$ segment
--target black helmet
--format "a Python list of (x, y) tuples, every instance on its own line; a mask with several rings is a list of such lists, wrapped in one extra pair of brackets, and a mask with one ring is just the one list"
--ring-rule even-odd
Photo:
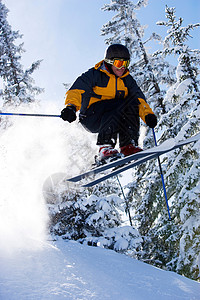
[(107, 48), (107, 49), (105, 53), (105, 59), (109, 59), (111, 60), (115, 58), (118, 58), (126, 60), (130, 60), (130, 55), (129, 51), (126, 46), (119, 44), (113, 44), (111, 45)]

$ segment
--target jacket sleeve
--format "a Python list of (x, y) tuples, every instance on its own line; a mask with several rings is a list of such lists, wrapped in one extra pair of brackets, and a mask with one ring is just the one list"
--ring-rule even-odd
[(92, 68), (78, 77), (71, 87), (66, 93), (65, 104), (68, 105), (73, 105), (76, 107), (76, 111), (80, 110), (82, 102), (83, 97), (90, 97), (91, 92), (92, 94), (92, 89), (93, 83), (92, 85), (93, 72), (93, 68)]
[(139, 110), (139, 115), (142, 120), (146, 123), (145, 121), (145, 117), (149, 114), (154, 114), (148, 103), (147, 104), (145, 96), (139, 87), (136, 82), (132, 77), (130, 74), (129, 81), (130, 79), (129, 93), (129, 97), (133, 99), (133, 101), (137, 103)]
[(146, 123), (145, 118), (148, 114), (154, 114), (152, 110), (145, 100), (142, 98), (138, 98), (139, 102), (140, 102), (139, 107), (139, 115), (144, 122)]

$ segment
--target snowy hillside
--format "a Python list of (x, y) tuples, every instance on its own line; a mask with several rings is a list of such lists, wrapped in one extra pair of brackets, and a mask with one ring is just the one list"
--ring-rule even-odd
[(31, 251), (26, 251), (22, 249), (17, 253), (11, 256), (1, 257), (0, 268), (0, 300), (61, 299), (90, 299), (141, 300), (145, 299), (152, 300), (166, 300), (171, 299), (176, 300), (200, 300), (200, 284), (171, 272), (162, 271), (151, 266), (112, 251), (93, 247), (85, 246), (75, 242), (68, 242), (60, 241), (53, 244), (44, 243), (39, 250)]

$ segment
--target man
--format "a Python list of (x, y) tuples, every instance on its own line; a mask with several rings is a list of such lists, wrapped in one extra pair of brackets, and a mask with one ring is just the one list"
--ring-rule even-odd
[(119, 135), (119, 141), (120, 153), (125, 156), (130, 155), (143, 150), (138, 147), (139, 127), (139, 116), (149, 127), (154, 128), (157, 123), (157, 119), (150, 107), (145, 101), (145, 97), (133, 78), (129, 73), (128, 67), (130, 62), (130, 55), (128, 50), (124, 45), (118, 44), (113, 44), (107, 48), (104, 59), (79, 77), (77, 79), (72, 86), (67, 92), (65, 101), (66, 107), (62, 110), (61, 115), (62, 119), (71, 123), (76, 120), (76, 111), (80, 110), (79, 119), (82, 125), (88, 130), (93, 133), (98, 133), (97, 142), (99, 146), (99, 155), (100, 159), (104, 160), (110, 157), (120, 155), (115, 146)]

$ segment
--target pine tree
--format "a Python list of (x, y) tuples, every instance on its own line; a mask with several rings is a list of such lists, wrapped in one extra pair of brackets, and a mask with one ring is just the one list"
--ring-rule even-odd
[[(186, 147), (181, 151), (179, 151), (168, 158), (168, 165), (167, 178), (170, 187), (169, 191), (172, 199), (172, 204), (175, 222), (179, 228), (179, 235), (176, 244), (177, 251), (168, 265), (177, 272), (193, 279), (200, 279), (199, 273), (200, 269), (197, 257), (200, 255), (200, 222), (199, 213), (200, 203), (199, 205), (200, 194), (198, 189), (200, 172), (198, 168), (200, 159), (198, 143), (194, 145)], [(200, 24), (191, 24), (185, 27), (182, 27), (183, 18), (176, 20), (174, 8), (166, 7), (166, 11), (168, 22), (160, 23), (170, 28), (168, 35), (165, 39), (164, 49), (163, 54), (166, 55), (170, 52), (178, 56), (178, 62), (176, 75), (177, 81), (173, 88), (172, 100), (173, 108), (167, 113), (167, 117), (172, 121), (172, 129), (171, 134), (174, 136), (178, 135), (178, 138), (187, 138), (199, 132), (199, 116), (200, 104), (199, 77), (200, 55), (200, 50), (197, 49), (193, 50), (186, 44), (190, 36), (190, 31), (200, 26)]]
[[(173, 221), (171, 225), (167, 220), (167, 213), (163, 211), (162, 201), (161, 196), (162, 186), (157, 184), (157, 177), (151, 180), (152, 175), (147, 172), (146, 176), (148, 188), (145, 201), (151, 205), (154, 222), (146, 224), (141, 219), (141, 232), (145, 232), (149, 237), (149, 242), (146, 243), (146, 250), (144, 258), (156, 262), (158, 259), (164, 267), (194, 279), (199, 279), (199, 270), (198, 259), (200, 252), (200, 245), (199, 241), (200, 237), (199, 198), (198, 182), (200, 173), (198, 169), (199, 159), (198, 142), (194, 145), (190, 145), (166, 155), (162, 159), (163, 164), (162, 166), (165, 177), (168, 197)], [(168, 27), (168, 34), (164, 40), (164, 50), (158, 51), (158, 55), (167, 56), (172, 54), (177, 56), (178, 62), (176, 69), (176, 83), (168, 90), (164, 100), (166, 111), (162, 116), (157, 128), (161, 133), (160, 141), (175, 137), (179, 140), (189, 137), (199, 132), (199, 103), (200, 95), (198, 87), (199, 83), (199, 75), (200, 51), (190, 49), (187, 43), (191, 30), (199, 26), (200, 24), (189, 25), (182, 28), (183, 19), (176, 20), (175, 9), (166, 7), (166, 16), (169, 21), (163, 22), (159, 22), (159, 24)]]
[[(160, 118), (158, 129), (161, 133), (160, 142), (172, 137), (177, 137), (178, 140), (189, 137), (199, 131), (198, 121), (199, 115), (199, 92), (198, 88), (199, 82), (199, 50), (191, 50), (186, 43), (190, 36), (190, 31), (200, 24), (189, 25), (182, 28), (182, 19), (176, 20), (173, 9), (166, 8), (168, 21), (162, 24), (169, 28), (167, 37), (163, 40), (164, 48), (150, 55), (145, 52), (145, 42), (142, 42), (144, 30), (136, 18), (134, 10), (146, 5), (147, 1), (138, 1), (136, 5), (131, 1), (116, 1), (104, 6), (103, 10), (117, 12), (111, 21), (104, 25), (102, 33), (112, 35), (106, 40), (107, 44), (118, 42), (125, 44), (129, 49), (137, 63), (132, 64), (130, 69), (133, 73), (134, 77), (146, 94), (153, 103), (153, 108)], [(144, 239), (142, 258), (146, 261), (167, 268), (196, 279), (198, 271), (197, 261), (191, 258), (194, 253), (199, 254), (199, 223), (198, 214), (199, 208), (197, 184), (199, 175), (197, 168), (199, 157), (196, 146), (188, 146), (162, 158), (169, 201), (172, 215), (175, 221), (174, 223), (169, 223), (158, 165), (150, 161), (133, 172), (134, 181), (127, 186), (129, 190), (127, 197), (128, 201), (132, 204), (136, 214), (135, 221), (138, 222), (140, 232)], [(176, 68), (171, 67), (165, 62), (171, 54), (178, 56), (178, 64)], [(167, 94), (158, 92), (154, 78), (157, 84), (168, 84)], [(149, 146), (153, 141), (149, 133), (144, 144)], [(189, 235), (192, 223), (193, 226), (192, 235), (195, 241), (194, 246)], [(142, 77), (141, 73), (146, 73), (148, 78)], [(142, 86), (144, 79), (147, 84)], [(185, 251), (191, 247), (192, 251)], [(152, 69), (157, 71), (152, 74)], [(191, 222), (193, 217), (196, 222)], [(177, 78), (172, 75), (173, 71)]]
[(133, 256), (137, 256), (137, 253), (141, 246), (142, 240), (138, 231), (131, 226), (127, 226), (119, 227), (122, 223), (121, 217), (123, 209), (123, 200), (115, 194), (106, 194), (101, 186), (102, 193), (97, 196), (92, 193), (86, 193), (85, 191), (73, 193), (64, 191), (62, 196), (63, 203), (59, 205), (59, 209), (55, 209), (55, 207), (50, 206), (51, 214), (51, 225), (50, 230), (54, 237), (60, 236), (65, 239), (75, 240), (79, 242), (94, 246), (99, 246), (117, 251), (122, 253), (131, 252)]
[(22, 66), (20, 62), (22, 53), (24, 52), (23, 48), (23, 44), (17, 45), (17, 39), (22, 38), (22, 35), (17, 31), (13, 31), (7, 20), (8, 10), (1, 0), (0, 1), (0, 75), (3, 80), (3, 91), (2, 89), (1, 94), (3, 101), (3, 105), (13, 105), (17, 106), (22, 103), (30, 103), (35, 101), (35, 95), (42, 92), (42, 89), (37, 87), (33, 87), (34, 81), (31, 76), (34, 71), (38, 68), (41, 62), (39, 60), (33, 63), (30, 68), (24, 71)]
[(136, 12), (142, 8), (148, 5), (148, 0), (138, 0), (135, 5), (133, 1), (125, 0), (111, 0), (110, 4), (106, 4), (102, 9), (104, 11), (110, 11), (117, 12), (115, 16), (106, 24), (102, 28), (102, 35), (110, 35), (110, 37), (105, 40), (106, 44), (118, 43), (122, 43), (129, 49), (131, 56), (131, 61), (129, 69), (134, 78), (145, 94), (149, 102), (154, 110), (158, 111), (159, 114), (166, 109), (162, 103), (164, 91), (160, 89), (160, 84), (171, 84), (173, 81), (173, 70), (165, 60), (159, 59), (155, 56), (147, 52), (146, 44), (151, 41), (160, 41), (161, 37), (157, 33), (152, 33), (150, 37), (146, 40), (144, 40), (144, 35), (146, 26), (140, 24), (139, 20), (137, 19)]

